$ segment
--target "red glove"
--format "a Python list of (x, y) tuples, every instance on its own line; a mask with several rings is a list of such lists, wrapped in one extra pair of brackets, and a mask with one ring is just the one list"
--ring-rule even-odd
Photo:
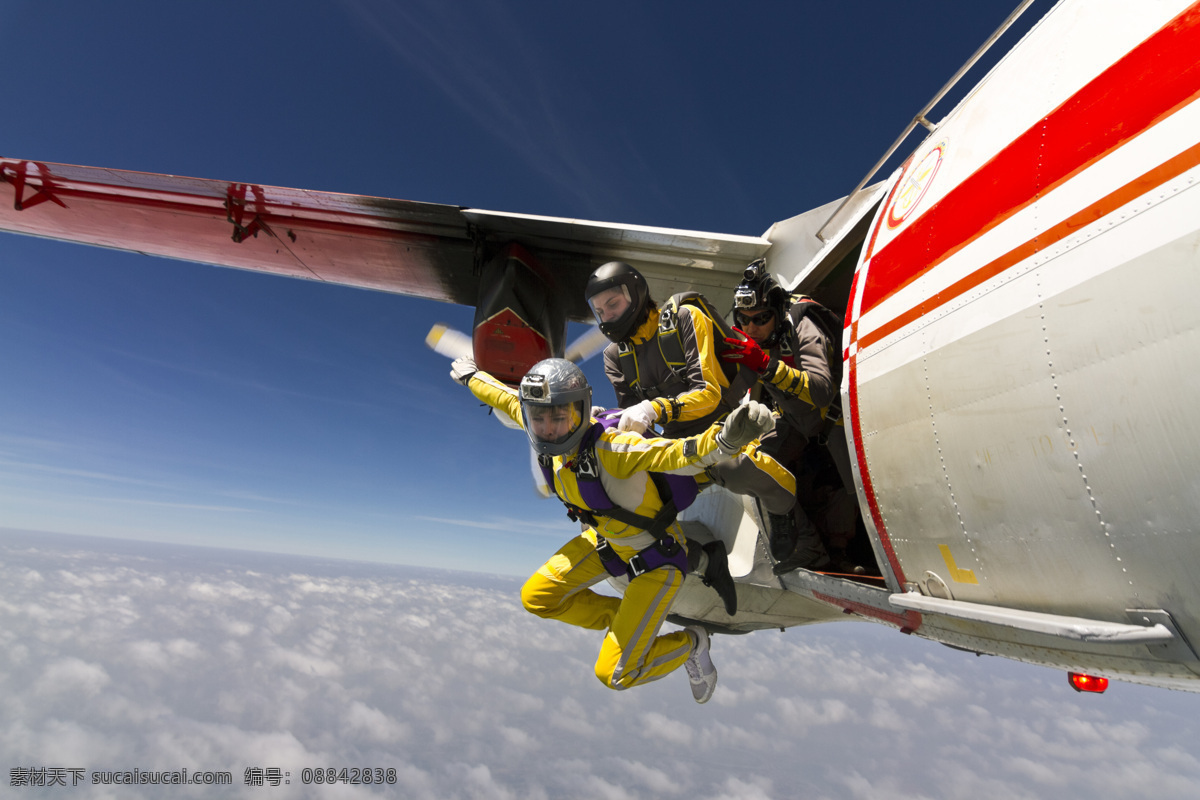
[(768, 366), (770, 359), (768, 354), (762, 350), (754, 340), (747, 337), (745, 339), (725, 338), (726, 350), (718, 355), (723, 360), (742, 364), (760, 374), (764, 374)]

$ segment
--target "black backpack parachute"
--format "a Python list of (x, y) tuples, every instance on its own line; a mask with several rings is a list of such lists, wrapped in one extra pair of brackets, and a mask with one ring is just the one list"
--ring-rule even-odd
[[(833, 400), (825, 413), (824, 423), (816, 438), (823, 445), (827, 443), (833, 428), (839, 424), (842, 418), (841, 397), (840, 391), (843, 372), (842, 348), (843, 318), (807, 295), (793, 294), (789, 296), (790, 307), (787, 313), (790, 324), (784, 341), (785, 349), (794, 351), (798, 346), (795, 334), (796, 328), (804, 318), (811, 319), (826, 337), (826, 358), (829, 365), (834, 392)], [(849, 467), (847, 463), (843, 479), (848, 481)], [(842, 466), (839, 462), (839, 471)]]
[[(792, 293), (789, 297), (789, 308), (787, 314), (790, 322), (788, 344), (794, 348), (797, 344), (794, 339), (796, 328), (805, 317), (811, 319), (825, 336), (828, 345), (827, 356), (835, 391), (840, 392), (843, 369), (842, 352), (843, 319), (840, 315), (819, 303), (810, 296)], [(840, 405), (840, 400), (835, 400), (835, 405)]]
[[(712, 322), (716, 332), (716, 345), (719, 351), (725, 350), (724, 339), (729, 338), (745, 339), (744, 335), (734, 330), (704, 295), (693, 290), (674, 294), (666, 300), (660, 311), (656, 340), (663, 359), (672, 372), (681, 379), (686, 379), (687, 361), (678, 321), (679, 308), (685, 305), (692, 306)], [(722, 396), (733, 405), (737, 404), (746, 391), (757, 382), (758, 376), (747, 368), (731, 362), (721, 361), (721, 366), (728, 387), (722, 387)], [(631, 390), (639, 396), (644, 396), (644, 389), (640, 386), (639, 373), (633, 348), (626, 343), (618, 344), (619, 364)]]

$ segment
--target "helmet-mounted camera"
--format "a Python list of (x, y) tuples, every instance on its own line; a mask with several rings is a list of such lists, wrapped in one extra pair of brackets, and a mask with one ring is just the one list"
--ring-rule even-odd
[(748, 264), (743, 273), (743, 280), (747, 282), (754, 282), (759, 281), (766, 272), (766, 263), (764, 258), (759, 258)]
[(520, 396), (522, 401), (527, 401), (537, 403), (549, 403), (549, 394), (547, 390), (547, 379), (545, 375), (537, 374), (527, 374), (523, 379), (520, 385)]
[(743, 280), (736, 289), (734, 295), (734, 310), (769, 306), (777, 299), (774, 295), (782, 293), (779, 285), (766, 269), (766, 260), (761, 258), (750, 263), (743, 271)]
[(734, 299), (734, 310), (754, 308), (764, 305), (760, 300), (758, 291), (753, 287), (740, 286), (735, 290)]

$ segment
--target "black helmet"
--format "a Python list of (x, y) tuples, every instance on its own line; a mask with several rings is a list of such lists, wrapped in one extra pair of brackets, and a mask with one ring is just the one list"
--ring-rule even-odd
[(519, 388), (521, 402), (522, 422), (535, 451), (542, 455), (552, 456), (570, 453), (577, 447), (591, 423), (591, 389), (586, 377), (577, 365), (565, 359), (552, 358), (537, 362), (522, 379)]
[[(628, 339), (647, 317), (649, 301), (648, 285), (644, 277), (633, 267), (623, 262), (613, 261), (603, 265), (593, 272), (586, 283), (585, 298), (596, 317), (601, 331), (610, 341), (619, 342)], [(609, 289), (620, 289), (616, 296), (623, 296), (629, 304), (617, 318), (604, 321), (601, 316), (601, 311), (593, 302), (593, 298)]]
[(763, 345), (770, 347), (775, 346), (785, 326), (788, 294), (779, 283), (766, 269), (766, 260), (761, 258), (752, 262), (745, 268), (742, 281), (735, 290), (733, 309), (736, 321), (737, 312), (755, 308), (765, 308), (774, 312), (776, 317), (776, 327)]

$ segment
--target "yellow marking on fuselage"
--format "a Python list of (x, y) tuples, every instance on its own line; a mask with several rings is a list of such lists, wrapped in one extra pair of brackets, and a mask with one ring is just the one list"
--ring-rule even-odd
[(949, 546), (943, 544), (938, 546), (948, 569), (950, 578), (957, 583), (978, 584), (978, 581), (973, 571), (968, 569), (963, 569), (958, 567), (950, 550)]

